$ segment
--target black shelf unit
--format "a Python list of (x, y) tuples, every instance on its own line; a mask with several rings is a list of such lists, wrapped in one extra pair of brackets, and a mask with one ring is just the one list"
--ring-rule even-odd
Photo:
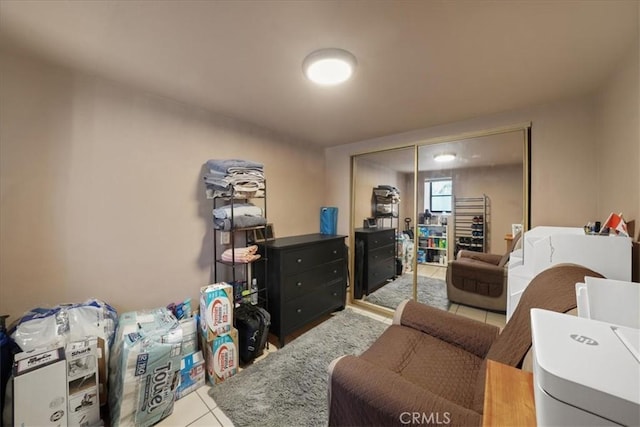
[(488, 197), (484, 194), (479, 197), (454, 197), (454, 208), (453, 212), (454, 220), (455, 251), (454, 258), (461, 249), (483, 252), (487, 252)]
[[(382, 185), (373, 188), (371, 201), (372, 211), (372, 216), (375, 220), (376, 225), (378, 229), (393, 229), (395, 246), (394, 249), (394, 262), (393, 275), (388, 280), (393, 280), (403, 272), (401, 255), (398, 243), (398, 234), (400, 230), (400, 225), (399, 221), (400, 215), (399, 207), (400, 197), (400, 193), (398, 189), (392, 186)], [(387, 190), (390, 194), (383, 195)]]
[[(234, 286), (234, 302), (237, 307), (243, 301), (256, 304), (261, 307), (268, 308), (268, 293), (265, 285), (268, 272), (268, 258), (263, 255), (258, 259), (248, 263), (236, 261), (236, 249), (260, 243), (255, 241), (255, 235), (268, 236), (267, 229), (270, 224), (248, 227), (235, 227), (235, 204), (252, 202), (258, 200), (262, 205), (263, 217), (267, 219), (266, 188), (266, 181), (262, 196), (254, 197), (237, 196), (232, 188), (230, 195), (211, 197), (213, 204), (213, 209), (229, 206), (231, 214), (230, 221), (230, 230), (224, 230), (213, 227), (213, 250), (214, 270), (213, 275), (215, 283), (226, 282)], [(227, 249), (231, 249), (232, 261), (221, 260), (222, 253)], [(251, 289), (251, 281), (255, 278), (258, 285), (258, 290)], [(222, 240), (226, 232), (227, 238), (223, 244)], [(241, 291), (238, 283), (244, 283)], [(256, 268), (258, 264), (261, 268)]]

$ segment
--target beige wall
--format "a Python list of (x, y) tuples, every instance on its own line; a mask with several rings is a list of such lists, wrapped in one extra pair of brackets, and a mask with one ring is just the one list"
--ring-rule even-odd
[(118, 311), (160, 306), (198, 295), (199, 287), (210, 283), (212, 240), (210, 225), (211, 201), (205, 201), (200, 167), (209, 158), (245, 158), (263, 162), (268, 182), (268, 216), (278, 236), (318, 232), (319, 224), (318, 211), (324, 200), (324, 164), (321, 151), (294, 146), (266, 131), (181, 104), (10, 53), (2, 51), (0, 75), (0, 163), (0, 313), (18, 315), (30, 308), (97, 297), (114, 305)]
[(610, 212), (623, 213), (626, 219), (636, 219), (636, 238), (639, 232), (640, 222), (640, 85), (639, 51), (635, 46), (621, 66), (607, 81), (597, 96), (597, 135), (595, 156), (599, 158), (598, 169), (597, 218), (605, 219)]

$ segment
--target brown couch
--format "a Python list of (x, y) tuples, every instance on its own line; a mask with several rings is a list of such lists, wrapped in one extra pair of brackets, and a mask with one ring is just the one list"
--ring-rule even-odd
[(360, 356), (347, 355), (333, 361), (329, 369), (329, 426), (379, 426), (408, 425), (417, 415), (419, 424), (480, 425), (482, 421), (486, 359), (490, 359), (519, 368), (531, 346), (530, 309), (537, 307), (564, 313), (576, 307), (575, 283), (583, 281), (585, 276), (602, 277), (598, 274), (581, 266), (563, 265), (551, 268), (536, 276), (525, 291), (514, 314), (502, 332), (496, 327), (411, 301), (404, 302), (397, 309), (392, 325)]
[(447, 285), (447, 296), (450, 301), (490, 310), (502, 312), (506, 311), (507, 293), (507, 265), (511, 252), (520, 242), (520, 232), (512, 240), (508, 249), (504, 255), (478, 252), (467, 250), (460, 250), (455, 260), (448, 262), (446, 281)]

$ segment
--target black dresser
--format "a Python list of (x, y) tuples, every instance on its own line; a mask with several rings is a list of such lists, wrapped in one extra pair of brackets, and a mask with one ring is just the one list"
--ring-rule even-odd
[[(324, 315), (344, 308), (346, 299), (347, 269), (347, 254), (344, 240), (346, 236), (336, 235), (308, 234), (274, 239), (260, 245), (260, 253), (268, 258), (267, 285), (268, 295), (268, 310), (271, 316), (271, 332), (278, 336), (280, 347), (284, 346), (285, 336)], [(257, 269), (266, 268), (256, 264)], [(259, 270), (257, 277), (263, 277)]]
[(354, 297), (359, 299), (378, 289), (387, 283), (388, 280), (395, 278), (395, 228), (360, 228), (355, 230), (355, 242)]

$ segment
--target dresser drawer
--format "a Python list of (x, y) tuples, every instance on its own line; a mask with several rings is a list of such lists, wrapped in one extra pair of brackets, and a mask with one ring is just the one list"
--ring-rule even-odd
[(369, 252), (367, 260), (370, 266), (374, 266), (381, 261), (386, 260), (395, 256), (395, 246), (391, 245), (379, 248), (378, 248)]
[(331, 285), (325, 286), (316, 291), (291, 301), (286, 302), (283, 307), (282, 317), (287, 319), (288, 330), (294, 330), (323, 314), (330, 312), (344, 305), (344, 301), (345, 283), (341, 281)]
[(375, 285), (393, 277), (394, 277), (394, 273), (395, 265), (394, 259), (392, 258), (369, 266), (367, 277), (367, 282), (370, 285)]
[(395, 231), (392, 229), (388, 230), (382, 230), (378, 232), (366, 235), (366, 239), (367, 249), (370, 251), (382, 247), (389, 245), (393, 245), (395, 242)]
[(288, 275), (307, 270), (319, 265), (334, 261), (344, 259), (344, 242), (340, 240), (334, 240), (332, 241), (323, 242), (314, 245), (286, 251), (283, 255), (283, 268), (282, 275)]
[(314, 292), (315, 289), (339, 279), (344, 283), (346, 281), (344, 268), (345, 266), (343, 259), (336, 261), (313, 268), (307, 271), (284, 277), (282, 285), (283, 293), (283, 300), (289, 301), (304, 295)]

